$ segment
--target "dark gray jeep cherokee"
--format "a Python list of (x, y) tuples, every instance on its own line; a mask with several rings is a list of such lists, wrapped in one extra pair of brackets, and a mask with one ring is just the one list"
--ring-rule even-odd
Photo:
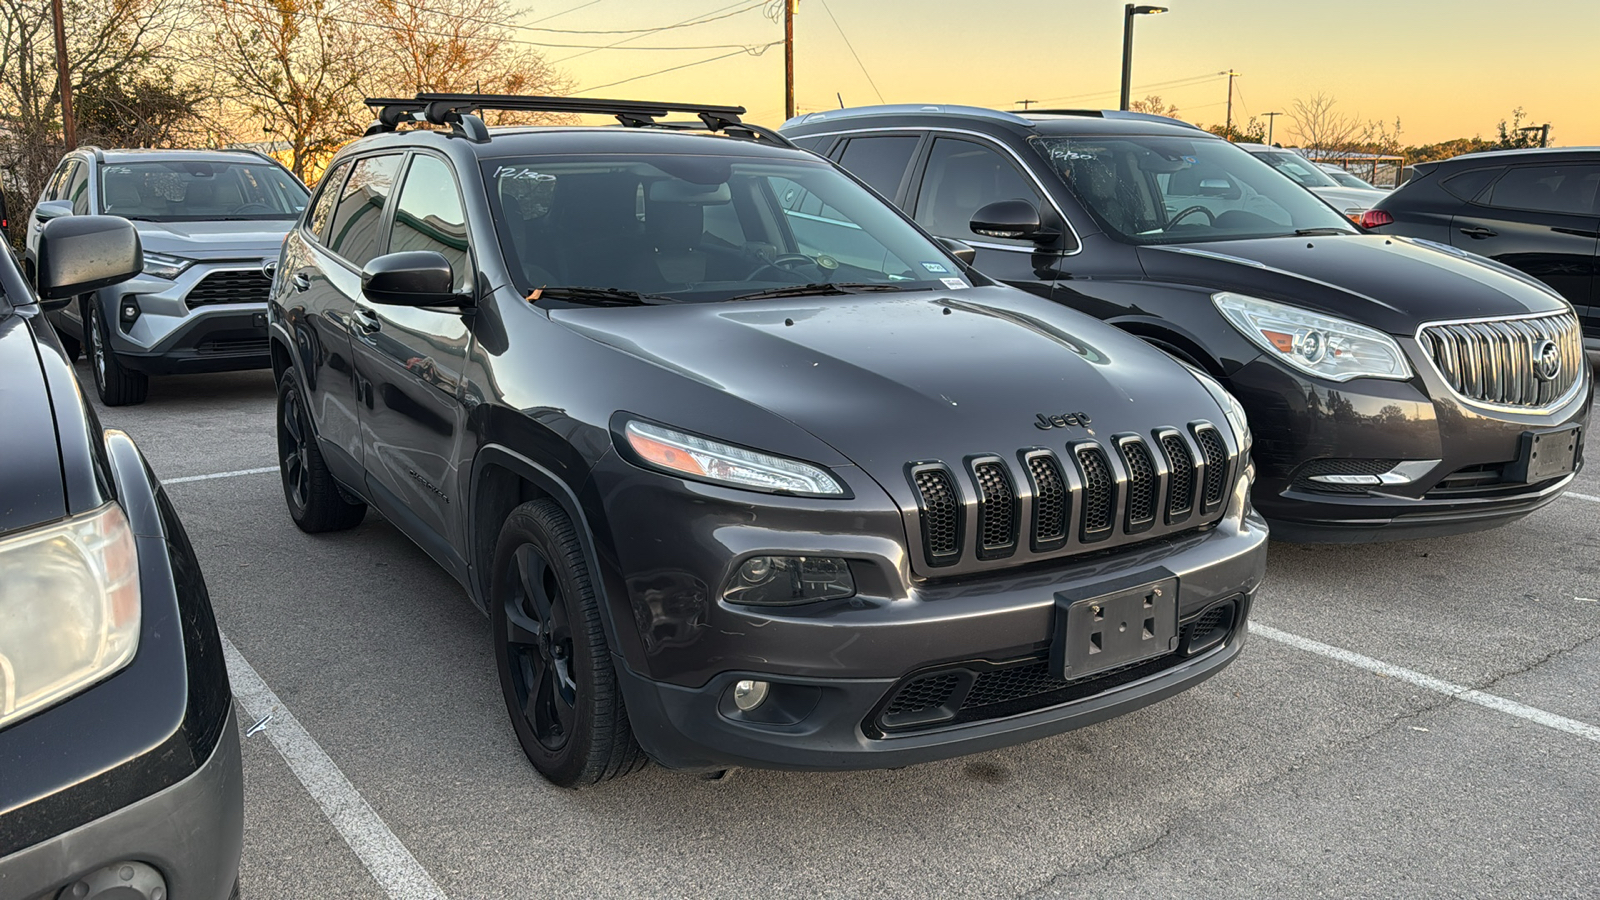
[[(281, 258), (269, 310), (284, 491), (291, 516), (308, 533), (356, 526), (371, 504), (456, 577), (491, 618), (501, 682), (515, 732), (537, 770), (569, 787), (629, 773), (651, 758), (669, 767), (834, 769), (898, 766), (1041, 738), (1144, 706), (1202, 681), (1236, 657), (1265, 560), (1266, 528), (1248, 505), (1250, 437), (1236, 403), (1212, 380), (1114, 328), (979, 275), (960, 260), (971, 248), (935, 240), (838, 168), (739, 118), (739, 107), (468, 95), (377, 101), (379, 123), (338, 155)], [(481, 109), (611, 114), (628, 127), (484, 128)], [(660, 120), (673, 111), (699, 117), (688, 125)]]

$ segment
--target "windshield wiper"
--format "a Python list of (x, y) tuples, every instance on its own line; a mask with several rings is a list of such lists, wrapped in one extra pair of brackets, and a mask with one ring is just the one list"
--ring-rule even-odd
[(752, 300), (804, 296), (841, 295), (864, 292), (888, 292), (919, 289), (906, 285), (887, 283), (842, 283), (821, 282), (781, 287), (733, 296), (728, 300)]
[(537, 297), (530, 296), (530, 302), (545, 299), (555, 299), (602, 305), (636, 306), (651, 305), (659, 305), (666, 302), (672, 302), (670, 298), (615, 288), (604, 288), (576, 286), (568, 287), (538, 288)]
[(1331, 227), (1316, 227), (1310, 228), (1295, 229), (1294, 235), (1298, 236), (1337, 235), (1344, 235), (1355, 234), (1355, 231), (1341, 228)]

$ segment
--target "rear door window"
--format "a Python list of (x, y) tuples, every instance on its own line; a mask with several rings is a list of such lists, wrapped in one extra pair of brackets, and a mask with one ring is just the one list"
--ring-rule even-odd
[(377, 255), (382, 245), (384, 208), (393, 189), (402, 156), (398, 153), (364, 158), (357, 161), (342, 189), (332, 217), (331, 229), (327, 243), (328, 248), (359, 269)]
[(61, 199), (71, 201), (74, 215), (88, 215), (91, 211), (88, 172), (88, 166), (81, 163), (74, 163), (71, 174), (66, 184)]
[(327, 223), (340, 193), (344, 179), (350, 168), (349, 162), (342, 162), (324, 176), (306, 227), (319, 241), (325, 240)]
[(1487, 198), (1488, 205), (1499, 208), (1549, 212), (1577, 215), (1595, 215), (1600, 209), (1596, 203), (1597, 190), (1600, 186), (1600, 165), (1545, 165), (1512, 167), (1491, 189)]
[(1044, 216), (1045, 200), (1034, 185), (1014, 162), (992, 147), (969, 140), (941, 137), (935, 139), (916, 201), (915, 219), (933, 234), (973, 242), (1031, 247), (1033, 242), (1023, 239), (1004, 239), (980, 235), (971, 231), (969, 225), (973, 213), (983, 206), (1002, 200), (1022, 200), (1031, 204)]
[(839, 160), (843, 167), (891, 201), (896, 199), (904, 177), (921, 138), (915, 135), (853, 137), (848, 141)]
[(451, 264), (457, 291), (471, 287), (473, 276), (463, 202), (451, 169), (444, 161), (430, 155), (420, 154), (413, 158), (398, 198), (393, 226), (388, 246), (388, 252), (419, 251), (434, 251), (444, 256)]
[(1471, 202), (1478, 199), (1489, 185), (1504, 171), (1504, 167), (1492, 167), (1471, 170), (1447, 177), (1441, 183), (1441, 187), (1454, 196), (1465, 201)]

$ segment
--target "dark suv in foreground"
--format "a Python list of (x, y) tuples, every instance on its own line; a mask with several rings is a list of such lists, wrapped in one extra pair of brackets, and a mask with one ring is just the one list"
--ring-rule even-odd
[(1468, 154), (1443, 161), (1416, 164), (1412, 178), (1366, 213), (1361, 223), (1373, 232), (1425, 239), (1487, 257), (1531, 275), (1561, 293), (1573, 306), (1582, 322), (1585, 349), (1593, 362), (1600, 365), (1600, 149), (1532, 149)]
[(138, 404), (146, 399), (149, 376), (264, 368), (269, 364), (266, 342), (265, 309), (272, 261), (276, 261), (284, 236), (303, 210), (309, 192), (294, 175), (273, 159), (251, 151), (195, 150), (106, 150), (86, 146), (67, 154), (46, 187), (27, 227), (27, 266), (35, 266), (39, 231), (52, 219), (81, 215), (112, 214), (135, 222), (144, 247), (144, 270), (134, 279), (74, 299), (48, 314), (71, 358), (86, 349), (96, 390), (107, 405)]
[(47, 224), (38, 240), (37, 300), (9, 250), (0, 251), (0, 581), (0, 896), (9, 900), (159, 900), (169, 897), (218, 900), (235, 895), (243, 832), (240, 745), (220, 639), (202, 573), (184, 529), (160, 484), (127, 434), (101, 428), (42, 309), (128, 278), (142, 267), (138, 237), (128, 222), (108, 217), (76, 217)]
[[(1513, 269), (1429, 242), (1367, 234), (1285, 175), (1231, 143), (1175, 119), (1111, 111), (1036, 111), (1021, 115), (967, 107), (893, 106), (818, 112), (789, 121), (781, 131), (795, 142), (841, 163), (936, 234), (976, 246), (976, 267), (986, 274), (1105, 320), (1209, 372), (1238, 397), (1257, 436), (1255, 502), (1278, 538), (1305, 541), (1356, 541), (1448, 534), (1505, 524), (1553, 500), (1570, 484), (1579, 465), (1592, 388), (1574, 308), (1544, 285)], [(828, 214), (803, 205), (799, 211), (826, 221)]]
[[(670, 767), (858, 768), (902, 765), (1040, 738), (1146, 705), (1208, 678), (1237, 655), (1264, 564), (1266, 529), (1247, 504), (1249, 434), (1236, 404), (1212, 379), (1105, 325), (967, 270), (962, 245), (938, 243), (835, 167), (738, 118), (742, 108), (426, 94), (414, 100), (379, 101), (380, 124), (337, 156), (279, 265), (270, 312), (284, 490), (291, 517), (307, 532), (355, 526), (370, 503), (454, 575), (491, 617), (503, 692), (519, 741), (538, 770), (557, 784), (579, 785), (630, 772), (650, 757)], [(626, 127), (486, 130), (472, 109), (613, 113)], [(817, 215), (790, 208), (800, 194), (818, 202)], [(414, 119), (452, 130), (399, 130)], [(668, 111), (696, 114), (690, 134)]]

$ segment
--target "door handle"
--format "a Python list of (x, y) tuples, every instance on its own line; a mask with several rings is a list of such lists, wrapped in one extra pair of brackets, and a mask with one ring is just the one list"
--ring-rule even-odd
[(1460, 233), (1466, 236), (1476, 239), (1480, 239), (1497, 236), (1497, 232), (1487, 228), (1478, 227), (1460, 229)]
[(297, 292), (306, 292), (310, 287), (310, 279), (303, 273), (297, 273), (293, 275), (291, 280), (294, 287)]
[(353, 320), (357, 329), (364, 334), (370, 334), (381, 330), (381, 320), (372, 310), (358, 305), (354, 310)]

